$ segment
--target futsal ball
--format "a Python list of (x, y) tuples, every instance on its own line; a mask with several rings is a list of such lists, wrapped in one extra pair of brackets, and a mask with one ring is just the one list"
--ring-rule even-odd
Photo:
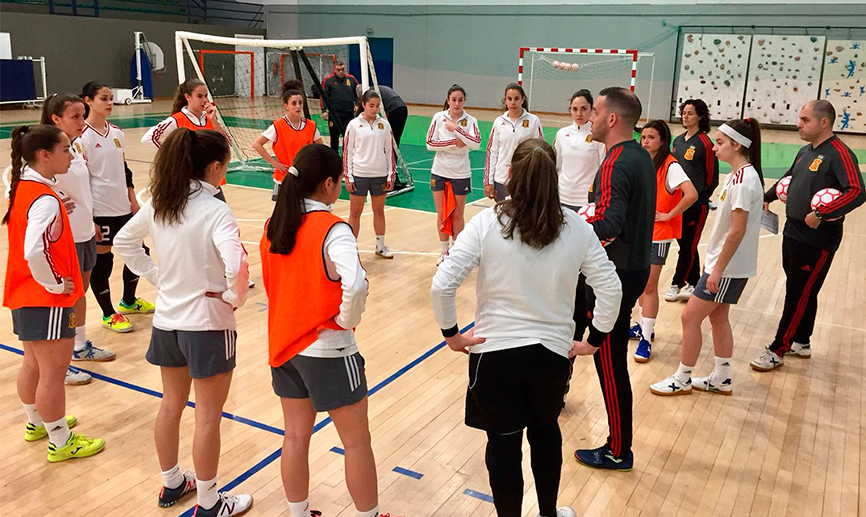
[(779, 200), (785, 203), (787, 202), (788, 190), (791, 180), (791, 176), (786, 176), (779, 180), (776, 186), (775, 191)]
[(811, 200), (811, 207), (813, 210), (822, 208), (842, 195), (839, 190), (831, 188), (824, 188), (815, 193)]
[(590, 218), (594, 216), (595, 208), (595, 203), (589, 203), (584, 205), (577, 211), (577, 215), (586, 221)]
[(577, 72), (580, 66), (578, 63), (574, 63), (573, 65), (572, 63), (572, 70)]
[(561, 64), (561, 62), (557, 60), (553, 60), (555, 61), (552, 61), (552, 66), (555, 68), (560, 68)]

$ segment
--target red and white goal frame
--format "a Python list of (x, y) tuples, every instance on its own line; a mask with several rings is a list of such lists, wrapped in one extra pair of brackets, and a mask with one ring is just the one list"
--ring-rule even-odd
[(531, 51), (548, 54), (609, 54), (630, 55), (632, 59), (632, 66), (630, 84), (631, 91), (635, 90), (638, 59), (638, 51), (630, 49), (614, 49), (592, 48), (569, 48), (547, 47), (520, 47), (519, 52), (518, 84), (523, 84), (524, 53)]

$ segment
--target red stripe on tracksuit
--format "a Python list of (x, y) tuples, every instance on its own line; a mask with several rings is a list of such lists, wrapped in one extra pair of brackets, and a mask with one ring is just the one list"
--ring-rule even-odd
[(784, 335), (783, 342), (786, 351), (790, 348), (791, 340), (799, 325), (805, 311), (812, 290), (816, 280), (826, 264), (829, 253), (827, 250), (822, 250), (820, 257), (812, 272), (800, 297), (798, 302), (797, 309)]
[(495, 123), (491, 130), (491, 132), (488, 141), (486, 156), (484, 176), (484, 180), (483, 181), (484, 185), (493, 185), (493, 178), (490, 178), (490, 169), (491, 165), (490, 162), (490, 150), (495, 137), (494, 138), (495, 128)]
[(862, 190), (862, 185), (860, 185), (859, 176), (858, 172), (845, 145), (838, 140), (834, 140), (832, 144), (840, 154), (847, 178), (849, 187), (840, 197), (822, 207), (822, 213), (830, 213), (843, 207), (858, 196)]
[(704, 133), (700, 133), (699, 138), (705, 147), (706, 165), (707, 176), (705, 185), (709, 188), (712, 183), (715, 172), (715, 165), (713, 149), (713, 144), (709, 137)]
[(596, 201), (596, 207), (594, 216), (588, 219), (588, 223), (603, 219), (605, 209), (610, 205), (611, 191), (611, 178), (614, 164), (622, 152), (623, 147), (618, 147), (612, 151), (611, 155), (604, 161), (600, 172), (599, 191), (599, 196)]
[(611, 436), (611, 449), (614, 456), (618, 457), (621, 452), (622, 438), (620, 434), (620, 426), (619, 403), (616, 387), (616, 383), (613, 371), (612, 357), (611, 353), (612, 347), (610, 336), (608, 335), (599, 353), (602, 353), (601, 360), (605, 383), (604, 396), (608, 405), (609, 425)]

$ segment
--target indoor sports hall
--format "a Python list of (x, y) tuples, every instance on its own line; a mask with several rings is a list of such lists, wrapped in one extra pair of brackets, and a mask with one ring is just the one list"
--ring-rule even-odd
[[(498, 205), (487, 192), (491, 143), (516, 82), (550, 146), (574, 123), (595, 135), (597, 122), (573, 122), (569, 109), (573, 93), (586, 88), (598, 104), (610, 86), (636, 95), (641, 114), (630, 135), (640, 145), (643, 125), (658, 119), (669, 125), (672, 139), (685, 132), (683, 110), (693, 98), (705, 101), (711, 150), (718, 137), (744, 148), (759, 142), (764, 191), (788, 195), (804, 145), (802, 117), (830, 104), (835, 112), (825, 130), (835, 134), (843, 184), (830, 200), (862, 197), (866, 152), (866, 13), (862, 0), (824, 3), (790, 0), (662, 3), (440, 0), (425, 4), (394, 0), (274, 0), (263, 4), (225, 0), (74, 0), (0, 0), (0, 168), (4, 171), (4, 215), (13, 181), (13, 137), (22, 125), (36, 127), (53, 93), (81, 94), (90, 80), (106, 86), (112, 97), (106, 127), (123, 134), (122, 153), (138, 203), (150, 203), (154, 158), (169, 149), (151, 135), (176, 114), (177, 85), (192, 77), (204, 85), (208, 110), (197, 115), (221, 128), (231, 152), (222, 192), (239, 230), (249, 269), (249, 292), (234, 314), (236, 363), (219, 425), (218, 491), (252, 496), (247, 515), (293, 517), (280, 471), (285, 408), (273, 389), (269, 357), (269, 302), (259, 242), (274, 211), (274, 166), (259, 155), (253, 141), (287, 116), (285, 81), (299, 81), (302, 118), (315, 126), (327, 147), (341, 124), (327, 82), (353, 84), (346, 95), (380, 91), (379, 115), (392, 127), (394, 188), (385, 198), (388, 259), (375, 231), (371, 192), (360, 215), (357, 250), (368, 284), (365, 310), (354, 332), (366, 379), (370, 439), (375, 460), (379, 516), (512, 516), (494, 504), (487, 434), (466, 424), (471, 356), (450, 349), (430, 302), (433, 277), (451, 260), (437, 230), (435, 119), (448, 110), (452, 84), (462, 86), (466, 112), (476, 119), (480, 144), (468, 151), (465, 221)], [(634, 355), (642, 337), (628, 342), (627, 365), (631, 391), (633, 469), (590, 468), (575, 458), (575, 449), (591, 449), (611, 438), (610, 395), (592, 357), (576, 356), (558, 422), (563, 442), (557, 502), (580, 516), (854, 516), (866, 513), (866, 397), (866, 209), (854, 207), (837, 226), (841, 238), (820, 281), (806, 268), (801, 304), (792, 304), (795, 320), (815, 310), (810, 352), (785, 355), (783, 366), (755, 367), (775, 338), (791, 292), (791, 248), (783, 247), (791, 206), (775, 200), (768, 209), (779, 217), (775, 234), (763, 225), (757, 240), (757, 269), (735, 302), (726, 302), (733, 340), (730, 370), (734, 392), (661, 396), (649, 387), (681, 366), (682, 313), (692, 300), (665, 297), (681, 245), (674, 239), (658, 280), (659, 304), (651, 356), (639, 363)], [(114, 360), (73, 360), (70, 367), (89, 380), (65, 386), (65, 413), (78, 419), (70, 432), (104, 439), (104, 449), (92, 457), (54, 463), (44, 457), (51, 440), (22, 441), (29, 414), (20, 395), (24, 348), (8, 304), (0, 312), (0, 515), (93, 516), (202, 516), (193, 493), (164, 508), (155, 503), (164, 484), (154, 434), (164, 390), (160, 368), (147, 359), (156, 315), (129, 313), (122, 332), (102, 324), (104, 313), (92, 289), (85, 293), (87, 342), (116, 354)], [(309, 448), (309, 508), (326, 517), (363, 515), (346, 484), (346, 446), (328, 412), (317, 412)], [(732, 165), (718, 161), (718, 188), (708, 196), (703, 233), (693, 242), (701, 269), (705, 263), (714, 226), (725, 208)], [(473, 330), (484, 286), (472, 271), (455, 295), (460, 333)], [(8, 298), (14, 271), (27, 271), (14, 223), (0, 233), (1, 280)], [(192, 390), (179, 424), (178, 461), (181, 469), (193, 469), (196, 391)], [(522, 439), (522, 516), (541, 516), (527, 438)], [(705, 320), (695, 375), (714, 370), (714, 327)], [(124, 260), (115, 244), (110, 284), (115, 306), (125, 289)], [(351, 195), (344, 184), (331, 213), (349, 221)], [(301, 295), (278, 317), (290, 322), (314, 303)], [(742, 137), (732, 120), (760, 121), (760, 140)], [(158, 288), (142, 277), (134, 296), (156, 304)], [(405, 105), (405, 125), (389, 112), (388, 89)], [(532, 286), (516, 284), (512, 297), (532, 306)], [(833, 158), (824, 151), (805, 170), (818, 175)], [(159, 247), (149, 234), (143, 241), (159, 265)], [(204, 260), (186, 264), (193, 277), (208, 268)], [(629, 325), (645, 321), (636, 302)], [(54, 241), (46, 229), (46, 257)], [(817, 309), (806, 300), (817, 293)]]

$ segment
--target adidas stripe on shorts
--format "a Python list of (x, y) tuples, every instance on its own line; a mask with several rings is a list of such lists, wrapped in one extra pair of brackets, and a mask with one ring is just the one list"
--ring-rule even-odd
[(74, 337), (76, 328), (74, 307), (24, 307), (12, 310), (12, 329), (21, 341), (35, 341), (64, 339)]
[(310, 398), (314, 409), (318, 412), (329, 411), (353, 404), (360, 401), (367, 395), (367, 385), (363, 357), (357, 352), (349, 356), (332, 358), (296, 356), (277, 368), (271, 368), (273, 390), (280, 397), (296, 399)]
[(651, 247), (651, 258), (650, 265), (664, 265), (666, 261), (667, 257), (669, 253), (671, 242), (652, 242)]
[(190, 378), (206, 378), (231, 371), (236, 367), (236, 350), (237, 332), (233, 330), (201, 331), (169, 331), (153, 327), (150, 344), (145, 357), (149, 363), (163, 367), (188, 367)]
[(748, 281), (748, 278), (727, 278), (723, 277), (720, 281), (719, 292), (715, 293), (710, 293), (706, 284), (709, 275), (705, 272), (700, 278), (696, 286), (693, 294), (700, 299), (717, 303), (733, 304), (737, 303)]

